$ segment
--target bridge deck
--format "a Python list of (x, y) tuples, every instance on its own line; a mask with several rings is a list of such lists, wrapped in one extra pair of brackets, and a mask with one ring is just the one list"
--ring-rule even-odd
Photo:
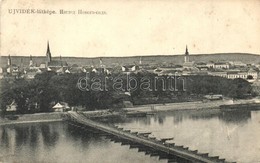
[(148, 137), (141, 136), (115, 128), (103, 124), (89, 119), (82, 115), (78, 113), (74, 112), (69, 112), (68, 114), (70, 122), (71, 121), (73, 121), (86, 126), (94, 128), (101, 131), (118, 137), (127, 140), (144, 145), (145, 146), (155, 149), (158, 151), (164, 152), (169, 154), (174, 155), (192, 162), (205, 162), (210, 163), (221, 162), (225, 162), (225, 159), (220, 159), (217, 157), (210, 157), (206, 154), (199, 154), (196, 152), (181, 148), (173, 146), (166, 145), (165, 143), (153, 139), (149, 139)]

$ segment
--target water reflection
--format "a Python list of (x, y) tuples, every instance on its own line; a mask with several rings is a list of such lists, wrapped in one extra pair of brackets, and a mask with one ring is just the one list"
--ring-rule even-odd
[(31, 136), (29, 140), (30, 142), (29, 141), (29, 146), (31, 146), (32, 150), (35, 150), (37, 147), (37, 145), (39, 137), (39, 132), (37, 130), (36, 126), (31, 126), (31, 131), (30, 129), (31, 133), (30, 136)]
[(197, 150), (200, 152), (206, 152), (213, 156), (219, 156), (230, 161), (245, 162), (260, 162), (260, 140), (256, 139), (260, 136), (260, 111), (253, 111), (240, 109), (228, 110), (211, 109), (207, 110), (192, 110), (180, 111), (162, 112), (152, 116), (125, 119), (127, 120), (115, 124), (127, 129), (134, 131), (147, 131), (152, 132), (152, 135), (158, 138), (174, 137), (173, 143), (186, 146), (193, 150)]
[(161, 125), (163, 125), (164, 122), (166, 117), (165, 115), (160, 115), (162, 116), (155, 116), (154, 118), (154, 122), (157, 122)]
[(6, 128), (3, 128), (1, 132), (1, 144), (0, 145), (1, 149), (4, 149), (9, 147), (9, 143), (8, 134)]
[[(195, 121), (200, 120), (208, 120), (217, 118), (226, 123), (247, 123), (247, 122), (251, 117), (251, 111), (249, 110), (235, 109), (231, 111), (232, 110), (225, 110), (214, 109), (210, 110), (199, 110), (179, 111), (175, 111), (158, 113), (154, 115), (150, 116), (149, 115), (145, 118), (141, 117), (133, 118), (129, 118), (119, 121), (122, 123), (127, 123), (138, 122), (143, 124), (144, 125), (151, 125), (151, 121), (152, 121), (161, 125), (163, 125), (167, 117), (173, 117), (173, 123), (175, 124), (182, 123), (182, 122), (190, 119)], [(114, 122), (117, 123), (119, 123), (118, 122)]]
[(33, 162), (59, 162), (63, 163), (70, 162), (93, 162), (98, 163), (109, 162), (107, 163), (122, 162), (126, 163), (139, 162), (145, 163), (168, 162), (165, 160), (158, 160), (158, 157), (149, 157), (143, 153), (139, 153), (137, 149), (129, 149), (129, 145), (121, 146), (121, 143), (115, 143), (96, 133), (90, 130), (84, 130), (68, 124), (64, 122), (58, 122), (56, 123), (28, 124), (11, 126), (13, 125), (5, 126), (0, 126), (0, 162)]
[(246, 123), (247, 123), (250, 118), (251, 120), (251, 112), (250, 110), (236, 109), (237, 110), (228, 111), (224, 111), (220, 112), (222, 113), (219, 117), (221, 120), (227, 123), (232, 123), (236, 124), (241, 123), (239, 124)]
[(55, 146), (59, 138), (59, 134), (58, 133), (53, 127), (54, 126), (44, 125), (40, 125), (40, 128), (43, 139), (43, 142), (46, 147), (50, 147)]
[[(152, 132), (152, 135), (159, 138), (174, 137), (174, 143), (188, 147), (192, 150), (197, 150), (200, 152), (207, 152), (212, 156), (218, 156), (225, 158), (229, 161), (246, 162), (260, 162), (260, 140), (258, 139), (260, 132), (260, 111), (238, 110), (221, 110), (216, 109), (212, 110), (198, 110), (180, 111), (164, 112), (144, 117), (132, 118), (128, 118), (123, 121), (115, 123), (133, 131), (147, 131)], [(85, 130), (76, 127), (65, 123), (43, 123), (41, 124), (31, 124), (11, 126), (4, 126), (0, 127), (0, 161), (11, 162), (96, 162), (130, 162), (128, 163), (137, 162), (166, 162), (166, 160), (158, 160), (158, 157), (150, 157), (142, 153), (138, 153), (138, 149), (129, 149), (129, 145), (121, 146), (121, 143), (114, 143), (94, 131), (89, 129)]]
[(15, 141), (18, 147), (23, 146), (21, 145), (26, 144), (29, 139), (28, 139), (30, 135), (29, 131), (29, 127), (17, 127), (17, 129), (15, 131)]

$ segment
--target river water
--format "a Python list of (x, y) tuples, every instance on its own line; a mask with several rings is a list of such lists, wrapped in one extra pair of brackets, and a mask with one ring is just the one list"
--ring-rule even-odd
[[(174, 138), (169, 141), (203, 153), (209, 153), (210, 156), (219, 156), (229, 161), (234, 161), (243, 163), (246, 162), (251, 163), (260, 162), (260, 111), (252, 111), (234, 110), (230, 111), (212, 110), (188, 110), (184, 111), (179, 111), (163, 112), (144, 117), (134, 118), (128, 118), (120, 122), (114, 122), (114, 124), (133, 131), (144, 132), (150, 132), (157, 138)], [(99, 163), (109, 162), (113, 163), (120, 162), (128, 163), (139, 162), (143, 163), (164, 162), (168, 160), (160, 160), (159, 157), (151, 157), (143, 152), (138, 152), (137, 148), (131, 148), (127, 145), (121, 145), (121, 143), (116, 143), (112, 141), (105, 136), (76, 128), (65, 122), (56, 122), (54, 123), (48, 123), (26, 124), (3, 126), (0, 127), (0, 161), (17, 162), (80, 162)]]

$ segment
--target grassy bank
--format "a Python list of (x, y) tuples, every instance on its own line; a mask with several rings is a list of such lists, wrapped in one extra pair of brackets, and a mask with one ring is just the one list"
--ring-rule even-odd
[[(131, 108), (125, 108), (118, 112), (112, 111), (108, 109), (106, 110), (88, 111), (84, 111), (83, 113), (86, 117), (94, 119), (107, 118), (118, 118), (121, 114), (126, 112), (130, 113), (137, 112), (146, 112), (144, 113), (153, 112), (169, 111), (174, 110), (188, 110), (209, 109), (213, 109), (220, 108), (221, 104), (222, 105), (243, 104), (250, 103), (260, 102), (260, 100), (256, 101), (256, 99), (253, 99), (249, 100), (235, 100), (237, 101), (229, 100), (221, 100), (204, 102), (200, 101), (194, 102), (170, 103), (164, 104), (153, 104), (136, 106)], [(50, 122), (58, 121), (62, 121), (62, 115), (66, 113), (58, 112), (52, 112), (50, 113), (39, 113), (31, 114), (15, 115), (19, 117), (15, 120), (10, 120), (6, 118), (0, 118), (0, 126), (3, 125), (17, 124), (26, 123)]]
[(30, 123), (47, 122), (62, 121), (62, 114), (65, 114), (63, 113), (58, 113), (55, 112), (51, 113), (42, 113), (28, 114), (14, 115), (18, 117), (16, 120), (11, 120), (7, 118), (0, 118), (0, 126), (3, 125), (17, 124), (26, 123)]
[(156, 104), (142, 105), (131, 108), (126, 108), (123, 110), (130, 112), (137, 112), (135, 111), (142, 112), (157, 112), (161, 111), (178, 110), (190, 110), (205, 109), (209, 109), (214, 108), (212, 109), (220, 108), (221, 105), (243, 104), (250, 103), (259, 103), (259, 100), (257, 99), (251, 99), (247, 100), (234, 100), (236, 101), (230, 100), (220, 100), (204, 102), (203, 101), (189, 102), (174, 103), (160, 104)]

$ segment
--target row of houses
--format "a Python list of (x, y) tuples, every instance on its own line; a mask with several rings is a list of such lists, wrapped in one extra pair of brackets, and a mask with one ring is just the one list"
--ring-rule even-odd
[(140, 56), (139, 64), (125, 65), (118, 66), (112, 67), (108, 67), (102, 63), (102, 59), (100, 59), (100, 64), (97, 66), (92, 65), (90, 66), (79, 66), (75, 64), (69, 66), (66, 61), (62, 60), (61, 55), (59, 60), (53, 60), (51, 54), (51, 53), (48, 41), (47, 47), (46, 58), (46, 62), (42, 63), (38, 66), (34, 64), (31, 55), (30, 60), (28, 67), (20, 67), (12, 63), (10, 55), (9, 55), (6, 67), (0, 69), (0, 78), (13, 76), (14, 77), (24, 78), (29, 79), (33, 79), (36, 75), (41, 73), (45, 71), (49, 71), (56, 72), (59, 76), (59, 74), (70, 73), (93, 73), (104, 74), (108, 75), (114, 73), (127, 73), (125, 74), (144, 72), (154, 73), (160, 75), (176, 75), (174, 74), (183, 75), (207, 75), (218, 76), (227, 78), (231, 79), (240, 78), (252, 81), (257, 80), (258, 78), (259, 67), (254, 66), (245, 64), (241, 62), (218, 62), (211, 62), (205, 63), (201, 62), (195, 63), (189, 59), (189, 52), (187, 46), (186, 47), (183, 64), (175, 65), (171, 63), (169, 66), (165, 65), (155, 65), (143, 64)]
[(229, 63), (223, 62), (216, 62), (218, 63), (211, 62), (207, 63), (199, 62), (201, 63), (197, 63), (196, 66), (197, 67), (201, 69), (205, 68), (208, 69), (229, 69), (230, 65)]
[(34, 79), (35, 75), (39, 74), (45, 71), (51, 71), (56, 72), (59, 76), (59, 74), (72, 73), (96, 73), (100, 74), (102, 73), (108, 75), (117, 72), (121, 72), (126, 74), (147, 72), (157, 74), (160, 76), (163, 75), (169, 75), (171, 76), (176, 74), (181, 75), (207, 75), (218, 76), (230, 79), (240, 78), (252, 81), (258, 80), (258, 69), (254, 68), (240, 69), (230, 69), (223, 65), (229, 65), (227, 64), (222, 64), (222, 68), (217, 66), (221, 64), (214, 64), (214, 68), (206, 67), (202, 67), (201, 64), (195, 64), (193, 63), (187, 66), (187, 64), (181, 65), (174, 65), (169, 67), (165, 66), (157, 67), (142, 66), (142, 64), (124, 65), (120, 67), (107, 68), (107, 67), (103, 65), (98, 67), (90, 66), (91, 67), (85, 66), (80, 66), (76, 65), (70, 66), (60, 66), (43, 68), (34, 66), (35, 67), (29, 67), (25, 68), (13, 67), (11, 70), (9, 67), (5, 68), (0, 68), (0, 77), (2, 78), (5, 76), (12, 76), (29, 79)]
[(214, 72), (209, 72), (209, 75), (218, 76), (230, 79), (234, 79), (239, 78), (245, 79), (251, 81), (256, 81), (254, 80), (258, 79), (258, 72), (252, 69), (251, 69), (247, 71), (230, 71)]

